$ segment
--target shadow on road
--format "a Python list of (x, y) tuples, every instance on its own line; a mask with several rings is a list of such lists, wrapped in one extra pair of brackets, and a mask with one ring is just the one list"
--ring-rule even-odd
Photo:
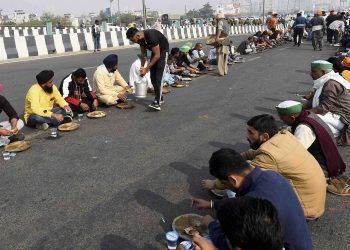
[(119, 250), (123, 249), (132, 250), (136, 250), (151, 249), (154, 247), (151, 245), (147, 244), (145, 245), (141, 248), (139, 248), (134, 245), (126, 239), (121, 237), (117, 235), (111, 234), (107, 234), (109, 235), (105, 235), (101, 240), (100, 245), (100, 249), (103, 250)]
[[(162, 217), (165, 221), (165, 224), (159, 217), (159, 225), (163, 228), (164, 232), (168, 231), (171, 227), (171, 224), (174, 218), (182, 214), (188, 213), (192, 212), (189, 210), (195, 210), (190, 207), (191, 203), (190, 199), (183, 200), (179, 203), (175, 204), (171, 202), (159, 195), (151, 191), (143, 189), (140, 189), (135, 192), (134, 196), (136, 200), (139, 204), (147, 207), (160, 213)], [(176, 190), (173, 191), (176, 192)]]
[(187, 176), (187, 183), (189, 184), (189, 188), (188, 193), (193, 197), (203, 195), (203, 191), (200, 187), (200, 183), (202, 179), (207, 178), (209, 173), (208, 167), (204, 167), (204, 166), (199, 169), (189, 164), (182, 162), (173, 162), (175, 163), (170, 163), (169, 166), (179, 171)]

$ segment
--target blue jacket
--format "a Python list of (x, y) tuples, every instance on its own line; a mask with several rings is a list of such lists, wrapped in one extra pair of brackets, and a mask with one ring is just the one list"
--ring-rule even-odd
[[(249, 196), (268, 200), (274, 205), (278, 213), (283, 232), (284, 248), (287, 250), (309, 250), (313, 249), (312, 242), (308, 229), (302, 208), (294, 191), (287, 180), (282, 176), (276, 172), (272, 171), (262, 171), (260, 168), (256, 167), (246, 178), (241, 188), (237, 191), (236, 196)], [(218, 229), (213, 222), (209, 227), (210, 235), (218, 235)], [(215, 237), (211, 237), (213, 242), (224, 249), (223, 245), (216, 241)], [(220, 206), (220, 203), (216, 203), (215, 206)], [(218, 240), (222, 241), (222, 237)]]
[(306, 28), (304, 27), (308, 24), (308, 20), (305, 17), (301, 16), (299, 17), (297, 17), (293, 25), (294, 28)]

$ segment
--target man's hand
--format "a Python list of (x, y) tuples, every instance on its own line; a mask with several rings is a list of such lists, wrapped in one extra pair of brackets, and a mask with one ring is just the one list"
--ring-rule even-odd
[(51, 118), (53, 118), (60, 122), (62, 122), (64, 120), (64, 116), (61, 114), (52, 113)]
[(198, 234), (195, 234), (192, 239), (195, 246), (195, 250), (219, 250), (216, 247), (207, 240)]
[(0, 129), (0, 136), (9, 136), (13, 135), (12, 131), (10, 130), (5, 129), (1, 128)]
[(64, 108), (67, 114), (71, 115), (72, 116), (73, 116), (73, 112), (69, 105), (65, 106), (64, 107)]
[(206, 200), (194, 198), (192, 198), (191, 205), (192, 206), (197, 208), (198, 209), (210, 209), (211, 207), (211, 202)]
[(94, 110), (96, 110), (99, 104), (97, 99), (95, 99), (92, 104), (93, 111)]
[(140, 76), (143, 77), (144, 77), (148, 72), (147, 68), (141, 67), (140, 70)]
[(80, 107), (81, 107), (83, 111), (89, 111), (89, 109), (90, 109), (88, 105), (84, 103), (80, 103)]
[(128, 98), (127, 97), (124, 93), (120, 93), (117, 95), (118, 99), (119, 99), (123, 101), (124, 101)]
[(16, 127), (11, 130), (11, 131), (13, 135), (17, 135), (19, 131), (17, 127)]
[(217, 181), (213, 180), (203, 180), (202, 179), (201, 184), (202, 189), (208, 190), (215, 189), (215, 182)]

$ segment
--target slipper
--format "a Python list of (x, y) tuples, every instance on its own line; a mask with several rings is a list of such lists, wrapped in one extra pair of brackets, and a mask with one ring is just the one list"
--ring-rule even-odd
[(345, 184), (350, 185), (350, 178), (346, 176), (342, 175), (341, 176), (333, 177), (335, 178), (330, 178), (329, 182), (330, 182), (331, 185), (333, 183), (331, 182), (337, 181), (341, 182)]
[(332, 180), (328, 186), (327, 187), (327, 191), (333, 194), (341, 196), (349, 196), (350, 194), (350, 185), (348, 185), (341, 181), (334, 179), (332, 179)]

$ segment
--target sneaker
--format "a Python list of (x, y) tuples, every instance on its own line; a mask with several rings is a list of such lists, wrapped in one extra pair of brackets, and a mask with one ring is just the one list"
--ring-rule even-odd
[(335, 47), (340, 47), (341, 46), (338, 42), (337, 44), (332, 45)]
[(36, 125), (36, 129), (43, 130), (45, 131), (46, 130), (50, 127), (49, 126), (47, 123), (41, 123), (43, 124), (38, 124)]
[(161, 111), (161, 107), (157, 102), (153, 102), (147, 107), (149, 107), (155, 110), (160, 111)]

